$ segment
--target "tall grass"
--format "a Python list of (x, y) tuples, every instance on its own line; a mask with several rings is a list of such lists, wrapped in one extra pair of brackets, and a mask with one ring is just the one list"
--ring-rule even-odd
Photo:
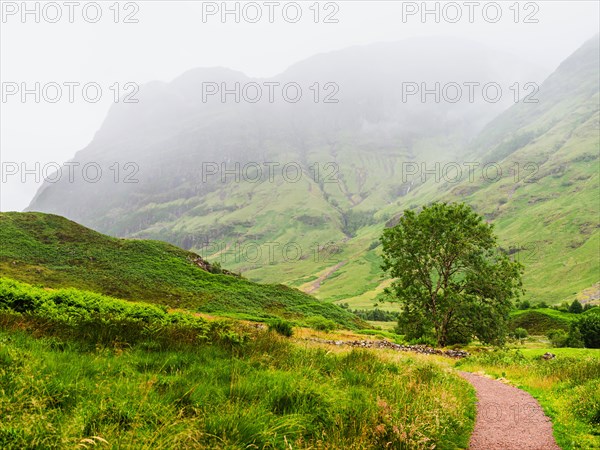
[(470, 386), (438, 365), (410, 360), (400, 364), (385, 360), (372, 351), (349, 351), (302, 347), (279, 335), (231, 322), (207, 321), (186, 313), (171, 314), (156, 306), (126, 302), (73, 290), (50, 291), (0, 279), (0, 449), (85, 447), (90, 448), (254, 448), (277, 449), (304, 448), (394, 448), (398, 449), (465, 448), (473, 424), (474, 408)]
[(353, 351), (337, 354), (315, 348), (302, 348), (273, 333), (262, 332), (254, 339), (236, 348), (216, 344), (192, 346), (175, 350), (153, 350), (142, 344), (127, 348), (99, 347), (91, 351), (76, 341), (64, 341), (54, 337), (34, 338), (25, 331), (0, 331), (0, 448), (62, 448), (80, 445), (102, 448), (344, 448), (353, 449), (376, 448), (416, 449), (443, 448), (465, 448), (473, 420), (473, 405), (469, 387), (435, 365), (423, 363), (392, 364), (367, 351)]

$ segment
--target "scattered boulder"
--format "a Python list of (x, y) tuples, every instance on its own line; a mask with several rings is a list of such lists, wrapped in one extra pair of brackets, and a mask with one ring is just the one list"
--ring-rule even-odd
[(211, 267), (210, 263), (199, 256), (195, 255), (194, 257), (190, 257), (191, 262), (197, 266), (198, 267), (210, 273)]
[[(193, 264), (207, 272), (216, 273), (215, 267), (198, 255), (194, 254), (189, 259)], [(240, 278), (240, 275), (224, 269), (219, 268), (218, 272), (225, 275), (234, 276)]]

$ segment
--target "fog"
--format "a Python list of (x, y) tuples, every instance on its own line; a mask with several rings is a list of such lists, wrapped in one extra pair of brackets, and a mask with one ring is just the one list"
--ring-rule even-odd
[[(349, 1), (312, 3), (227, 2), (230, 14), (222, 15), (223, 2), (161, 1), (102, 3), (97, 7), (85, 2), (71, 9), (65, 2), (26, 2), (29, 13), (23, 15), (23, 2), (3, 2), (0, 35), (0, 78), (2, 82), (2, 101), (0, 105), (0, 145), (3, 174), (0, 197), (0, 211), (22, 210), (29, 204), (41, 182), (44, 171), (34, 165), (62, 164), (91, 142), (114, 102), (148, 82), (155, 81), (169, 82), (191, 69), (205, 67), (222, 67), (235, 70), (255, 79), (275, 77), (296, 63), (312, 56), (353, 46), (423, 37), (468, 39), (494, 52), (511, 55), (527, 64), (536, 82), (540, 82), (566, 58), (599, 30), (599, 2), (592, 1), (503, 2), (489, 6), (490, 2), (481, 2), (471, 9), (465, 2), (427, 2), (430, 13), (423, 16), (422, 2)], [(92, 102), (80, 88), (87, 84), (100, 85), (102, 92), (97, 102)], [(40, 82), (40, 99), (33, 92), (24, 97), (13, 89), (33, 89)], [(62, 98), (53, 103), (57, 86), (61, 88)], [(416, 56), (407, 65), (424, 65)], [(19, 167), (19, 173), (7, 173), (8, 168)], [(31, 172), (23, 175), (23, 167)], [(143, 103), (136, 109), (143, 112)]]

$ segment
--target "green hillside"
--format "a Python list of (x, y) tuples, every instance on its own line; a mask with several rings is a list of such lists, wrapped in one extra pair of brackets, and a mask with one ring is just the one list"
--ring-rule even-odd
[(200, 311), (241, 317), (264, 318), (279, 316), (295, 319), (319, 315), (350, 327), (356, 326), (360, 321), (353, 315), (339, 307), (321, 302), (297, 290), (281, 285), (260, 285), (236, 276), (208, 272), (197, 265), (205, 263), (196, 255), (163, 242), (120, 239), (105, 236), (59, 216), (36, 213), (0, 213), (0, 275), (29, 283), (53, 288), (70, 287), (96, 292), (118, 298), (156, 303), (176, 308), (183, 307)]
[(519, 328), (524, 328), (531, 334), (542, 335), (552, 330), (560, 329), (568, 331), (570, 323), (579, 318), (579, 315), (562, 312), (546, 308), (531, 310), (523, 310), (513, 311), (511, 314), (510, 326), (512, 329)]
[[(599, 231), (600, 205), (598, 198), (600, 187), (598, 160), (600, 153), (599, 77), (598, 72), (600, 66), (598, 38), (593, 38), (561, 65), (540, 88), (538, 104), (517, 104), (489, 125), (478, 140), (479, 150), (486, 155), (483, 160), (499, 161), (506, 176), (496, 182), (464, 184), (450, 191), (453, 198), (461, 196), (495, 223), (499, 236), (508, 248), (521, 250), (519, 256), (527, 267), (525, 281), (529, 297), (552, 303), (565, 299), (572, 300), (582, 291), (595, 285), (600, 280), (600, 235)], [(515, 177), (511, 168), (520, 167), (520, 174)], [(510, 146), (515, 142), (523, 142), (519, 145)]]
[[(404, 104), (398, 100), (397, 80), (410, 67), (414, 79), (428, 80), (432, 73), (443, 73), (451, 79), (492, 79), (509, 74), (514, 78), (522, 65), (491, 64), (487, 50), (474, 59), (475, 48), (455, 56), (453, 46), (435, 46), (435, 61), (456, 60), (442, 69), (404, 63), (415, 57), (416, 41), (350, 49), (307, 60), (282, 75), (298, 79), (320, 73), (345, 85), (346, 96), (336, 105), (301, 103), (295, 106), (199, 105), (191, 93), (205, 77), (241, 77), (240, 73), (200, 70), (187, 73), (155, 93), (159, 99), (171, 92), (186, 105), (170, 105), (187, 119), (180, 121), (164, 116), (157, 104), (143, 118), (132, 111), (114, 108), (93, 143), (76, 155), (77, 162), (94, 161), (108, 167), (116, 161), (140, 161), (139, 183), (125, 184), (104, 180), (96, 185), (82, 182), (43, 185), (29, 209), (59, 213), (114, 236), (161, 240), (189, 250), (257, 282), (286, 284), (329, 302), (349, 303), (353, 308), (369, 308), (383, 299), (382, 292), (389, 281), (381, 278), (378, 240), (385, 226), (393, 224), (403, 210), (417, 208), (435, 200), (464, 201), (495, 225), (501, 246), (526, 266), (524, 281), (527, 299), (555, 304), (578, 297), (583, 302), (600, 298), (598, 170), (599, 140), (599, 48), (597, 35), (567, 59), (540, 86), (536, 103), (517, 103), (499, 115), (480, 104)], [(429, 170), (453, 161), (462, 168), (462, 177), (421, 177), (421, 163)], [(497, 179), (493, 168), (484, 174), (481, 167), (489, 162), (502, 169)], [(217, 174), (205, 177), (203, 163), (217, 167)], [(270, 177), (265, 164), (268, 160), (279, 164)], [(223, 169), (233, 170), (237, 162), (241, 168), (223, 179)], [(479, 164), (470, 180), (466, 164)], [(363, 58), (377, 48), (376, 56), (365, 65)], [(408, 162), (418, 168), (417, 174), (408, 176)], [(122, 128), (120, 118), (127, 118), (128, 127)], [(290, 163), (291, 171), (283, 173), (283, 165)], [(511, 69), (499, 75), (498, 66)], [(370, 80), (368, 88), (360, 80)]]
[[(398, 216), (403, 209), (414, 208), (435, 200), (464, 201), (494, 224), (502, 247), (525, 265), (525, 298), (555, 304), (565, 300), (597, 301), (600, 276), (600, 246), (598, 193), (600, 186), (598, 163), (600, 148), (599, 84), (600, 50), (596, 36), (565, 61), (540, 87), (538, 104), (519, 103), (490, 123), (473, 143), (465, 162), (492, 163), (501, 166), (502, 176), (496, 179), (493, 169), (486, 179), (477, 170), (471, 180), (465, 170), (462, 181), (454, 183), (431, 176), (419, 186), (420, 174), (415, 177), (416, 187), (407, 195), (400, 196), (395, 203), (382, 209), (373, 217), (379, 222)], [(332, 266), (340, 261), (347, 262), (320, 284), (317, 296), (364, 307), (381, 298), (381, 288), (387, 282), (379, 280), (377, 249), (373, 249), (384, 225), (376, 225), (360, 229), (356, 237), (344, 243), (344, 251), (336, 255)]]

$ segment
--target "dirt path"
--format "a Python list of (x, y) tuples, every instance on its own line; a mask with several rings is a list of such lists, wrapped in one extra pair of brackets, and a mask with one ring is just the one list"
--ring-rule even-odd
[(475, 387), (477, 396), (477, 414), (475, 428), (470, 441), (469, 450), (560, 450), (554, 439), (550, 420), (544, 413), (537, 401), (529, 394), (521, 390), (498, 381), (483, 376), (465, 372), (458, 373)]
[(345, 265), (347, 261), (343, 261), (330, 268), (327, 272), (322, 275), (316, 280), (314, 281), (308, 289), (304, 289), (304, 292), (310, 294), (319, 289), (321, 285), (321, 283), (327, 279), (340, 268)]

